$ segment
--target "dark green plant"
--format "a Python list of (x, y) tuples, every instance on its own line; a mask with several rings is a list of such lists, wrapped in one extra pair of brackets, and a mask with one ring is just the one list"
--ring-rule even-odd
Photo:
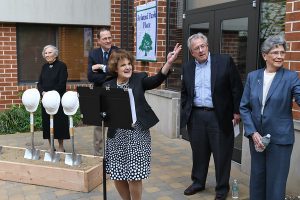
[[(11, 109), (6, 111), (0, 112), (0, 134), (12, 134), (18, 132), (29, 132), (30, 130), (30, 116), (29, 112), (27, 112), (24, 106), (25, 105), (13, 105)], [(34, 126), (35, 131), (42, 130), (42, 124), (41, 109), (41, 105), (40, 103), (37, 110), (34, 114)], [(81, 115), (79, 110), (79, 108), (77, 112), (73, 117), (73, 123), (75, 127), (82, 124), (80, 116)]]
[(280, 34), (278, 33), (284, 32), (285, 22), (286, 8), (285, 10), (286, 2), (287, 1), (281, 0), (264, 0), (262, 3), (261, 13), (260, 30), (260, 35), (261, 39), (265, 39), (271, 35)]
[(11, 134), (17, 132), (23, 132), (29, 129), (29, 122), (28, 124), (29, 118), (29, 113), (26, 111), (24, 106), (20, 105), (13, 105), (11, 109), (0, 113), (0, 134)]

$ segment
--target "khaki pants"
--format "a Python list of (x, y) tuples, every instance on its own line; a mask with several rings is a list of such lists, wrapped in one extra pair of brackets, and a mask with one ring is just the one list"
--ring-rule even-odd
[(93, 142), (94, 148), (94, 154), (95, 156), (99, 156), (103, 154), (103, 142), (102, 127), (100, 126), (95, 126), (94, 129), (94, 138)]

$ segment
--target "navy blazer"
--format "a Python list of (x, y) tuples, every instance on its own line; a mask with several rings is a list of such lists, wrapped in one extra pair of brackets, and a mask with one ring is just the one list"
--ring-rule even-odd
[[(104, 82), (106, 78), (107, 74), (108, 73), (105, 73), (101, 70), (96, 71), (98, 72), (93, 72), (92, 70), (92, 66), (96, 64), (103, 64), (103, 55), (102, 48), (97, 48), (89, 52), (88, 61), (88, 80), (93, 83), (94, 83), (95, 86), (101, 86)], [(108, 57), (109, 58), (111, 54), (112, 51), (118, 49), (118, 47), (114, 46), (112, 46), (109, 52)]]
[[(148, 77), (148, 73), (144, 72), (133, 73), (129, 80), (129, 86), (132, 90), (135, 102), (136, 113), (137, 117), (137, 121), (141, 123), (144, 129), (148, 129), (155, 125), (159, 120), (154, 112), (150, 106), (147, 102), (144, 94), (146, 90), (148, 90), (156, 88), (167, 78), (167, 75), (162, 74), (161, 71), (159, 73), (153, 76)], [(103, 86), (104, 87), (108, 86), (113, 88), (117, 88), (117, 79), (116, 77), (111, 80), (104, 83)], [(110, 139), (114, 136), (115, 130), (114, 128), (109, 128), (107, 134)]]
[[(243, 90), (243, 86), (239, 74), (235, 65), (232, 58), (228, 55), (211, 54), (211, 89), (212, 99), (215, 111), (220, 127), (223, 132), (228, 134), (233, 132), (233, 123), (232, 125), (233, 113), (238, 114), (240, 102)], [(183, 66), (183, 77), (181, 95), (181, 127), (183, 127), (188, 123), (192, 109), (193, 105), (195, 85), (195, 69), (196, 67), (195, 60), (193, 59)]]
[(297, 73), (281, 67), (276, 73), (267, 95), (263, 114), (261, 114), (264, 76), (264, 68), (249, 73), (247, 79), (240, 106), (240, 111), (244, 126), (245, 131), (244, 135), (249, 138), (254, 132), (258, 132), (263, 136), (267, 134), (271, 134), (271, 143), (278, 144), (294, 144), (294, 129), (292, 113), (292, 105), (293, 97), (298, 105), (300, 104), (300, 82)]

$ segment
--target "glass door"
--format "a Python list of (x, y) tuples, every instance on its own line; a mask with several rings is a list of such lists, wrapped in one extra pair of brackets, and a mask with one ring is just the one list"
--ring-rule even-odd
[[(199, 32), (201, 32), (206, 35), (209, 40), (209, 33), (213, 31), (214, 27), (214, 26), (211, 22), (213, 18), (213, 12), (207, 12), (199, 13), (194, 14), (193, 17), (187, 19), (186, 22), (188, 22), (183, 24), (185, 32), (184, 33), (184, 39), (185, 43), (182, 47), (186, 47), (186, 42), (189, 36)], [(188, 48), (183, 48), (183, 61), (184, 63), (188, 61), (188, 60), (192, 58), (189, 52)], [(186, 127), (185, 127), (180, 130), (180, 134), (181, 134), (183, 139), (189, 140), (189, 139)]]
[[(201, 32), (207, 36), (210, 41), (209, 33), (214, 31), (214, 24), (210, 22), (212, 22), (214, 13), (209, 11), (207, 12), (197, 12), (190, 17), (190, 16), (185, 20), (183, 25), (184, 35), (184, 42), (183, 46), (186, 47), (186, 43), (189, 36), (196, 33)], [(190, 55), (188, 50), (187, 48), (183, 48), (184, 60), (184, 62), (186, 62), (190, 59)]]
[[(236, 65), (240, 73), (241, 78), (244, 84), (246, 82), (247, 74), (251, 71), (255, 70), (257, 65), (258, 45), (258, 15), (256, 11), (259, 10), (250, 4), (246, 5), (240, 5), (233, 8), (228, 8), (215, 11), (215, 34), (218, 39), (214, 40), (214, 45), (216, 52), (224, 54), (229, 54), (233, 58)], [(242, 145), (244, 137), (243, 136), (243, 126), (240, 122), (240, 134), (235, 138), (233, 154), (233, 160), (241, 164)]]

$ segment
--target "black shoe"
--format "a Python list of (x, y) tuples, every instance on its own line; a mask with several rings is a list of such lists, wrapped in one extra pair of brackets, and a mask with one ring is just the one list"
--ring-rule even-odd
[(184, 195), (192, 195), (196, 194), (196, 193), (204, 190), (206, 188), (198, 184), (194, 183), (192, 184), (184, 191)]
[(215, 197), (215, 200), (226, 200), (228, 193), (223, 194), (219, 194), (217, 193)]

